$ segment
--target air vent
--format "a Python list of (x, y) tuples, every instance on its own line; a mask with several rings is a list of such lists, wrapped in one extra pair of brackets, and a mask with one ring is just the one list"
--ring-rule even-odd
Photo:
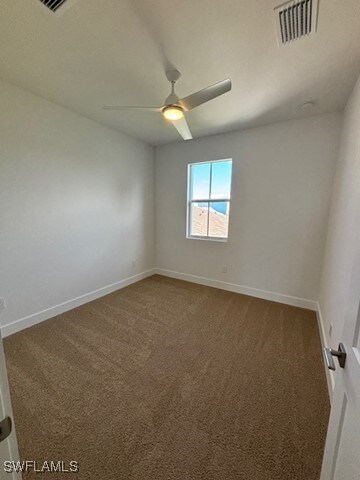
[(40, 0), (43, 5), (44, 5), (50, 10), (54, 13), (58, 11), (67, 1), (68, 0)]
[(274, 9), (276, 20), (277, 30), (279, 45), (284, 45), (301, 38), (310, 35), (316, 31), (317, 24), (318, 0), (294, 0), (281, 5)]

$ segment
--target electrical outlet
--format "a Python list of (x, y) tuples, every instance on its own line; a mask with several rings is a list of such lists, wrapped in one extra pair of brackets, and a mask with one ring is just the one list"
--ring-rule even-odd
[(6, 307), (6, 303), (4, 298), (0, 298), (0, 310), (5, 309)]
[(331, 339), (332, 333), (332, 327), (333, 329), (332, 324), (330, 324), (329, 329), (329, 335)]
[(228, 271), (228, 266), (227, 265), (223, 265), (222, 268), (222, 273), (227, 273)]

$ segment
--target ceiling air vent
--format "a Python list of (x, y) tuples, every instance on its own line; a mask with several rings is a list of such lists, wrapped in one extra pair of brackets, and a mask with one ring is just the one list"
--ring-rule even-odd
[(56, 13), (58, 14), (64, 10), (65, 10), (65, 6), (68, 7), (75, 2), (73, 1), (75, 0), (40, 0), (41, 3), (48, 8), (51, 12)]
[(289, 43), (302, 37), (308, 36), (316, 31), (318, 7), (318, 0), (292, 0), (275, 8), (274, 10), (276, 19), (277, 30), (279, 45), (284, 45)]

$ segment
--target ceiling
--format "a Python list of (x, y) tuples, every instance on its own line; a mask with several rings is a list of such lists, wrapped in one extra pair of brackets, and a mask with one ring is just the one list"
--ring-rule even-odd
[[(157, 113), (101, 110), (103, 105), (162, 105), (170, 90), (164, 71), (174, 67), (181, 71), (182, 77), (177, 85), (177, 93), (181, 97), (228, 77), (232, 78), (232, 91), (186, 114), (194, 138), (221, 132), (231, 131), (324, 112), (342, 110), (360, 71), (360, 0), (320, 0), (317, 34), (284, 46), (278, 47), (273, 10), (282, 0), (69, 0), (69, 5), (59, 17), (46, 9), (39, 0), (0, 0), (0, 78), (17, 85), (81, 114), (155, 145), (181, 140), (176, 130)], [(310, 100), (316, 101), (315, 107), (304, 112), (298, 106)]]

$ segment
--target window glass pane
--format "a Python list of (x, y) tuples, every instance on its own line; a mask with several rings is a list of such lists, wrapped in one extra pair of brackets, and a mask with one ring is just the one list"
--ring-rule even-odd
[(230, 197), (231, 182), (232, 168), (232, 162), (230, 159), (229, 161), (217, 162), (212, 163), (211, 188), (211, 199), (229, 199)]
[(210, 163), (204, 163), (202, 164), (191, 165), (191, 186), (190, 199), (209, 199), (210, 181)]
[(191, 203), (190, 212), (190, 235), (195, 236), (208, 236), (208, 219), (209, 203), (201, 203), (195, 202)]
[(209, 215), (209, 237), (227, 238), (228, 236), (229, 215), (230, 203), (228, 202), (211, 202), (208, 215)]

